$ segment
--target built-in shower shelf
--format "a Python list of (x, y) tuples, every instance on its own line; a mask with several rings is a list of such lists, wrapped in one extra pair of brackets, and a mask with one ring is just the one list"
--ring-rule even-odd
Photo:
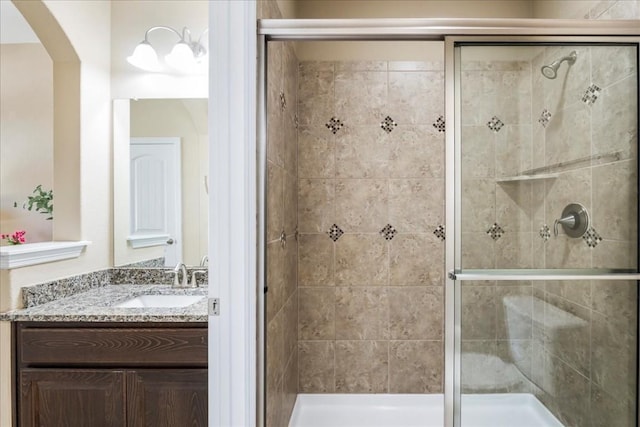
[(496, 179), (496, 182), (500, 183), (504, 183), (524, 181), (534, 181), (539, 180), (554, 179), (558, 177), (558, 173), (550, 173), (548, 174), (524, 175), (520, 175), (508, 177), (504, 177)]

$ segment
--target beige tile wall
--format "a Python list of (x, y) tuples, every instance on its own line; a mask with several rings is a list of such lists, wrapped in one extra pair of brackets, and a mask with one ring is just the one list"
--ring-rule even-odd
[[(588, 247), (583, 239), (570, 239), (562, 235), (543, 244), (543, 251), (534, 253), (547, 268), (591, 267), (596, 268), (635, 268), (637, 261), (637, 207), (638, 199), (637, 176), (637, 73), (634, 48), (604, 46), (592, 47), (548, 48), (532, 62), (535, 70), (541, 61), (548, 61), (571, 50), (579, 52), (575, 66), (565, 68), (566, 82), (539, 77), (533, 80), (534, 93), (544, 94), (543, 98), (552, 116), (548, 126), (534, 133), (535, 144), (544, 144), (546, 165), (591, 156), (593, 161), (561, 171), (558, 178), (539, 184), (534, 190), (544, 194), (537, 219), (550, 225), (567, 203), (576, 201), (585, 205), (591, 214), (592, 226), (602, 239), (595, 247)], [(543, 383), (535, 394), (567, 425), (635, 426), (636, 391), (637, 295), (635, 283), (594, 281), (589, 282), (547, 282), (535, 287), (533, 296), (584, 321), (584, 327), (552, 333), (548, 327), (533, 336), (533, 376), (560, 377), (555, 388)], [(598, 98), (589, 106), (580, 100), (590, 83), (600, 87)], [(599, 160), (594, 156), (618, 153), (614, 160)]]
[[(444, 220), (444, 134), (433, 125), (443, 113), (444, 95), (442, 64), (381, 62), (302, 62), (299, 69), (298, 190), (299, 251), (298, 258), (298, 340), (299, 368), (298, 391), (308, 393), (441, 393), (443, 378), (443, 297), (444, 243), (432, 233)], [(344, 233), (334, 242), (327, 233), (335, 223)], [(326, 125), (333, 116), (343, 124), (334, 134)], [(397, 233), (388, 241), (380, 232), (389, 223)], [(388, 134), (380, 125), (388, 115), (396, 124)]]
[[(465, 61), (465, 52), (463, 47), (463, 66), (461, 78), (462, 160), (462, 267), (472, 269), (517, 268), (533, 268), (532, 244), (534, 235), (531, 218), (532, 196), (531, 183), (498, 183), (497, 179), (515, 175), (531, 167), (530, 160), (531, 140), (532, 119), (531, 114), (531, 64), (527, 61)], [(464, 393), (485, 393), (530, 392), (530, 387), (524, 377), (514, 374), (512, 357), (519, 357), (518, 367), (530, 373), (530, 353), (532, 337), (531, 323), (513, 325), (509, 330), (503, 301), (505, 297), (519, 296), (530, 297), (533, 291), (530, 282), (482, 282), (462, 282), (462, 384)], [(493, 238), (488, 230), (496, 223), (502, 231)], [(499, 128), (490, 129), (488, 124), (495, 118), (500, 121)], [(520, 350), (512, 356), (512, 347)]]
[[(633, 59), (636, 51), (627, 47), (549, 46), (528, 63), (469, 63), (463, 73), (463, 100), (463, 187), (462, 246), (463, 266), (467, 268), (635, 268), (637, 260), (637, 72)], [(636, 284), (623, 282), (467, 282), (463, 285), (462, 322), (463, 353), (483, 356), (463, 359), (462, 379), (466, 392), (533, 392), (566, 426), (635, 426), (637, 299)], [(591, 214), (592, 226), (601, 238), (593, 248), (584, 239), (570, 239), (563, 233), (546, 241), (538, 233), (545, 224), (550, 228), (569, 202), (581, 202)], [(553, 166), (554, 179), (515, 183), (500, 183), (496, 180), (530, 169)], [(539, 67), (573, 51), (578, 51), (578, 59), (572, 67), (563, 64), (555, 81), (543, 78)], [(519, 321), (508, 317), (504, 299), (516, 295), (531, 297), (531, 307)], [(596, 101), (590, 106), (581, 100), (590, 84), (600, 87)], [(493, 134), (485, 124), (494, 114), (504, 122), (504, 128)], [(494, 242), (486, 232), (495, 221), (505, 232)], [(557, 328), (557, 312), (571, 320), (574, 326)], [(544, 108), (552, 114), (546, 127), (537, 122)], [(509, 372), (515, 365), (520, 373), (516, 381), (510, 381)], [(521, 99), (509, 101), (508, 93), (518, 93)], [(617, 152), (616, 157), (601, 159), (596, 156)], [(479, 359), (486, 376), (479, 381)]]
[[(297, 272), (298, 252), (296, 236), (297, 222), (297, 168), (297, 147), (296, 112), (298, 91), (297, 78), (298, 62), (292, 43), (270, 42), (268, 46), (267, 103), (268, 118), (267, 129), (267, 241), (266, 268), (268, 292), (266, 296), (267, 311), (266, 344), (266, 427), (284, 427), (288, 425), (297, 395), (298, 367), (297, 329), (298, 319), (298, 307)], [(258, 17), (281, 18), (280, 12), (275, 1), (259, 1), (258, 6)], [(286, 245), (280, 239), (282, 234), (286, 235)]]

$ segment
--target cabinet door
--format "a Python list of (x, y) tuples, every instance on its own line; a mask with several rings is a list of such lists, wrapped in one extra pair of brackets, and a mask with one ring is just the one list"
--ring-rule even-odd
[(199, 426), (206, 427), (208, 422), (207, 399), (207, 369), (158, 369), (156, 370), (143, 370), (127, 371), (127, 425), (131, 427), (164, 427), (187, 426), (194, 427)]
[(120, 427), (125, 425), (124, 380), (124, 372), (106, 370), (44, 369), (23, 369), (20, 373), (19, 421), (21, 427), (44, 426), (86, 427)]

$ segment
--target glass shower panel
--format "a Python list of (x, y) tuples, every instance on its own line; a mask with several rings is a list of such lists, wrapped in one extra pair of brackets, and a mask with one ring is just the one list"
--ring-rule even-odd
[(612, 45), (565, 45), (521, 46), (462, 46), (460, 80), (461, 108), (461, 269), (637, 269), (637, 92), (636, 46)]
[(584, 426), (636, 426), (637, 330), (637, 305), (636, 282), (607, 281), (519, 281), (515, 282), (495, 281), (463, 282), (461, 286), (462, 303), (461, 368), (461, 426), (529, 427)]
[[(457, 133), (458, 164), (457, 189), (461, 212), (457, 232), (456, 272), (472, 272), (478, 280), (458, 279), (460, 338), (458, 349), (460, 356), (461, 426), (485, 426), (636, 426), (637, 394), (637, 281), (603, 280), (601, 273), (637, 272), (638, 177), (637, 173), (638, 45), (589, 44), (505, 45), (458, 45), (457, 89), (460, 97), (460, 118)], [(561, 274), (575, 274), (586, 280), (569, 280)], [(521, 273), (522, 280), (503, 280), (514, 276)]]

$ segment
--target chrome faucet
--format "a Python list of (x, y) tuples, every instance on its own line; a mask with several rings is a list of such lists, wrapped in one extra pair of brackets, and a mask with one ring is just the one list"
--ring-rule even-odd
[(207, 271), (205, 270), (194, 270), (192, 273), (191, 283), (191, 287), (199, 287), (199, 285), (197, 281), (197, 275), (203, 275), (207, 273)]
[[(183, 262), (179, 262), (170, 274), (174, 274), (174, 279), (173, 288), (185, 288), (189, 287), (188, 280), (188, 274), (186, 266)], [(180, 274), (182, 274), (182, 278), (180, 281)]]

